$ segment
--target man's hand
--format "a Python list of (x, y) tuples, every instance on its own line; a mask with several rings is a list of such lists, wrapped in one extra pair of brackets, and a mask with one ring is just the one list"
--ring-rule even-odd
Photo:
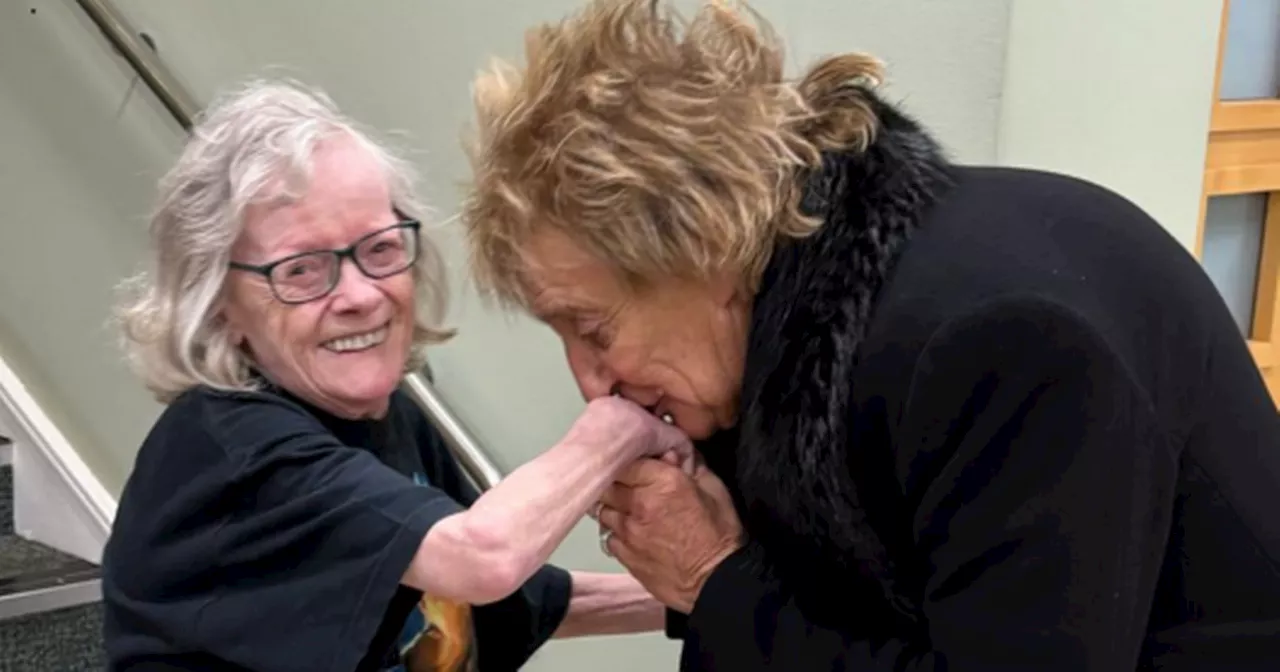
[(611, 533), (606, 542), (607, 548), (655, 598), (677, 611), (690, 612), (702, 588), (712, 571), (741, 545), (742, 528), (728, 492), (722, 482), (704, 466), (698, 465), (689, 473), (663, 459), (642, 459), (621, 473), (602, 498), (598, 518), (601, 528)]

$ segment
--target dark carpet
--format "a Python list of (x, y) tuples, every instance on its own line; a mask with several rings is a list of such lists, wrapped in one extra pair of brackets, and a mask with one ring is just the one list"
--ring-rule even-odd
[[(0, 620), (0, 672), (96, 672), (105, 669), (101, 632), (102, 624), (101, 603), (95, 603)], [(96, 574), (96, 569), (84, 562), (55, 550), (13, 535), (12, 472), (11, 467), (0, 467), (0, 595), (58, 582), (79, 580)]]

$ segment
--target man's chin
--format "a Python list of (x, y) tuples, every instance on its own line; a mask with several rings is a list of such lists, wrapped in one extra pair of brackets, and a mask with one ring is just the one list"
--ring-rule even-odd
[(691, 423), (687, 426), (677, 423), (678, 427), (694, 442), (700, 442), (712, 440), (718, 435), (727, 431), (720, 426), (710, 418), (706, 418), (697, 423)]

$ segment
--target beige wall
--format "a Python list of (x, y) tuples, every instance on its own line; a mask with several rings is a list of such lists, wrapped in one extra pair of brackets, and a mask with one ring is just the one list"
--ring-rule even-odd
[(1121, 193), (1143, 207), (1188, 248), (1194, 248), (1221, 8), (1217, 0), (1039, 0), (1015, 3), (1010, 20), (1004, 92), (999, 129), (998, 152), (999, 162), (1061, 171), (1101, 183)]
[(158, 409), (122, 367), (107, 320), (113, 285), (139, 263), (144, 244), (143, 225), (153, 182), (178, 146), (179, 132), (149, 97), (131, 85), (132, 71), (106, 48), (72, 2), (0, 2), (0, 354), (16, 370), (104, 484), (114, 492), (124, 481), (138, 444)]
[[(156, 408), (123, 372), (104, 324), (112, 286), (140, 261), (151, 185), (178, 147), (178, 133), (69, 1), (39, 3), (39, 14), (30, 16), (27, 3), (0, 3), (0, 232), (0, 351), (24, 376), (110, 490), (118, 491)], [(465, 175), (457, 135), (469, 115), (469, 79), (490, 54), (517, 56), (523, 28), (535, 21), (552, 18), (579, 4), (576, 0), (442, 0), (433, 2), (322, 0), (175, 2), (168, 0), (117, 0), (139, 27), (155, 35), (161, 55), (203, 100), (218, 87), (268, 67), (325, 86), (346, 110), (410, 149), (427, 177), (427, 192), (445, 219), (457, 205), (456, 185)], [(823, 0), (761, 0), (756, 4), (792, 43), (791, 61), (798, 66), (825, 52), (853, 49), (870, 51), (889, 61), (892, 94), (936, 129), (960, 160), (994, 160), (1009, 0), (862, 0), (840, 4)], [(461, 281), (464, 259), (455, 231), (444, 225), (435, 231), (458, 278), (452, 320), (462, 335), (433, 358), (442, 392), (507, 469), (528, 460), (561, 435), (581, 406), (551, 332), (522, 318), (484, 310)], [(672, 670), (677, 648), (655, 636), (552, 644), (528, 670)], [(590, 525), (582, 525), (554, 558), (569, 568), (617, 568), (598, 553)]]

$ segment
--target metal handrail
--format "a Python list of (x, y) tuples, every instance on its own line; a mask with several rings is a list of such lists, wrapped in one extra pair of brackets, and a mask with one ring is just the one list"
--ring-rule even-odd
[[(194, 98), (174, 75), (164, 65), (155, 52), (109, 0), (77, 0), (79, 5), (100, 29), (108, 40), (124, 57), (184, 130), (191, 131), (199, 107)], [(448, 448), (471, 480), (482, 490), (490, 489), (502, 478), (501, 472), (476, 440), (446, 404), (431, 381), (419, 371), (405, 375), (402, 387), (427, 416), (443, 437)]]
[(94, 22), (109, 41), (123, 56), (184, 129), (190, 132), (195, 114), (199, 108), (194, 99), (162, 62), (156, 53), (130, 25), (127, 20), (109, 0), (77, 0), (78, 4)]
[(445, 403), (428, 378), (420, 372), (413, 372), (404, 377), (403, 388), (426, 414), (444, 439), (454, 457), (479, 489), (486, 490), (497, 484), (502, 478), (501, 472), (462, 423)]

